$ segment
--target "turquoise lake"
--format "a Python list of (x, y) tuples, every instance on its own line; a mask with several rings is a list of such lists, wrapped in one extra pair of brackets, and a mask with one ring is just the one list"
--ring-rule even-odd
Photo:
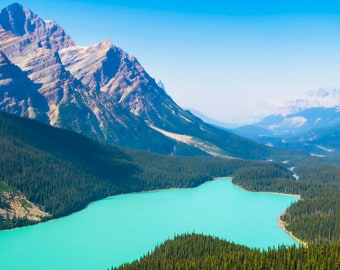
[(137, 259), (157, 245), (177, 234), (194, 232), (212, 235), (252, 247), (266, 248), (284, 244), (288, 245), (299, 244), (278, 227), (278, 219), (281, 213), (293, 203), (297, 201), (297, 197), (277, 194), (250, 192), (245, 191), (233, 185), (230, 178), (221, 178), (191, 189), (174, 189), (114, 196), (91, 204), (85, 209), (67, 217), (28, 227), (7, 231), (0, 233), (0, 270), (6, 270), (33, 269), (37, 270), (94, 269), (103, 270)]

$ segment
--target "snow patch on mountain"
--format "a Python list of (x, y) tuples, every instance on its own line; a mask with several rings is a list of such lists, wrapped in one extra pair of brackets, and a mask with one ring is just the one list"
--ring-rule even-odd
[(322, 117), (320, 117), (315, 120), (315, 124), (316, 124), (322, 120)]
[(164, 84), (161, 80), (158, 80), (157, 83), (158, 86), (165, 91), (166, 90)]
[(313, 157), (315, 157), (324, 158), (325, 156), (326, 155), (322, 155), (314, 153), (310, 153), (309, 155)]
[(337, 107), (340, 109), (340, 89), (331, 89), (319, 88), (321, 89), (307, 91), (304, 96), (293, 100), (285, 101), (269, 101), (270, 104), (277, 108), (277, 111), (284, 116), (290, 114), (299, 112), (309, 108), (320, 107), (328, 108)]
[(315, 146), (320, 149), (330, 153), (335, 152), (335, 149), (330, 148), (318, 145)]
[(180, 114), (177, 116), (179, 116), (187, 122), (190, 123), (194, 123), (189, 119)]
[(275, 130), (278, 128), (284, 127), (289, 128), (295, 128), (302, 127), (307, 121), (307, 119), (301, 116), (297, 117), (286, 118), (278, 124), (271, 125), (267, 128), (270, 130)]

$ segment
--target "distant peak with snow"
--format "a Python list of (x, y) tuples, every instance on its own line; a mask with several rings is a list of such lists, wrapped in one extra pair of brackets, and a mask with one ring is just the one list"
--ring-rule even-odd
[(325, 108), (340, 107), (340, 89), (331, 89), (319, 88), (321, 89), (307, 91), (304, 96), (296, 99), (284, 102), (270, 101), (271, 105), (277, 108), (278, 112), (283, 115), (295, 113), (311, 108), (318, 108), (316, 107)]

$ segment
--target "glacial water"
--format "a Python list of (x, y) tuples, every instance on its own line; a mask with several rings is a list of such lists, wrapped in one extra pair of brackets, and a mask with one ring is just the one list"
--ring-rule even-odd
[(278, 225), (278, 219), (281, 213), (298, 199), (292, 196), (264, 193), (247, 192), (231, 184), (231, 178), (222, 178), (191, 189), (174, 189), (123, 195), (111, 197), (91, 204), (84, 210), (63, 218), (28, 227), (7, 231), (0, 233), (0, 270), (33, 269), (37, 270), (92, 269), (104, 270), (139, 258), (157, 245), (177, 234), (194, 232), (212, 235), (252, 247), (266, 248), (284, 244), (288, 245), (297, 244), (289, 235), (282, 231)]

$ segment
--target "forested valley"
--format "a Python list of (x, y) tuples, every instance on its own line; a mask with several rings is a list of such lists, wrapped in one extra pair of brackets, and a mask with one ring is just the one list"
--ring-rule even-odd
[(174, 269), (178, 270), (183, 269), (267, 269), (297, 270), (301, 269), (322, 269), (327, 270), (340, 269), (340, 171), (339, 160), (327, 160), (311, 158), (291, 160), (291, 165), (296, 166), (292, 170), (299, 176), (292, 180), (287, 171), (277, 170), (280, 165), (264, 166), (256, 164), (240, 168), (233, 173), (233, 183), (248, 190), (300, 194), (301, 200), (291, 206), (281, 217), (287, 230), (291, 231), (297, 237), (305, 242), (307, 246), (287, 246), (271, 247), (266, 250), (253, 249), (209, 236), (197, 235), (185, 235), (177, 236), (172, 240), (168, 240), (153, 251), (145, 255), (141, 259), (114, 269), (124, 270), (143, 269)]
[[(22, 193), (32, 202), (40, 206), (54, 218), (64, 216), (84, 208), (90, 202), (113, 195), (132, 192), (179, 187), (194, 187), (220, 176), (231, 176), (239, 169), (250, 166), (256, 166), (268, 168), (268, 172), (275, 171), (276, 175), (291, 179), (291, 176), (283, 166), (275, 165), (271, 162), (197, 157), (185, 157), (167, 156), (134, 150), (125, 149), (102, 143), (76, 133), (51, 127), (32, 120), (20, 118), (0, 112), (0, 183), (18, 192)], [(3, 216), (0, 220), (0, 229), (6, 229), (33, 223), (23, 219), (9, 219)]]
[[(7, 192), (24, 194), (29, 200), (52, 215), (42, 220), (64, 216), (84, 208), (90, 202), (113, 195), (125, 193), (176, 187), (194, 187), (219, 176), (233, 176), (233, 183), (252, 191), (264, 191), (300, 194), (301, 200), (290, 207), (281, 217), (287, 229), (300, 239), (308, 243), (308, 247), (275, 247), (267, 251), (253, 250), (206, 236), (182, 236), (167, 242), (141, 260), (121, 269), (340, 269), (339, 254), (340, 230), (340, 204), (338, 195), (340, 191), (340, 168), (338, 160), (330, 161), (309, 157), (291, 159), (288, 163), (277, 163), (270, 161), (255, 161), (236, 159), (166, 156), (140, 151), (120, 148), (99, 142), (74, 132), (53, 128), (34, 121), (0, 113), (0, 193)], [(0, 229), (6, 229), (35, 223), (24, 218), (10, 218), (0, 215)], [(5, 209), (9, 207), (0, 197), (0, 208)], [(299, 177), (295, 179), (289, 167), (294, 167), (294, 171)]]

